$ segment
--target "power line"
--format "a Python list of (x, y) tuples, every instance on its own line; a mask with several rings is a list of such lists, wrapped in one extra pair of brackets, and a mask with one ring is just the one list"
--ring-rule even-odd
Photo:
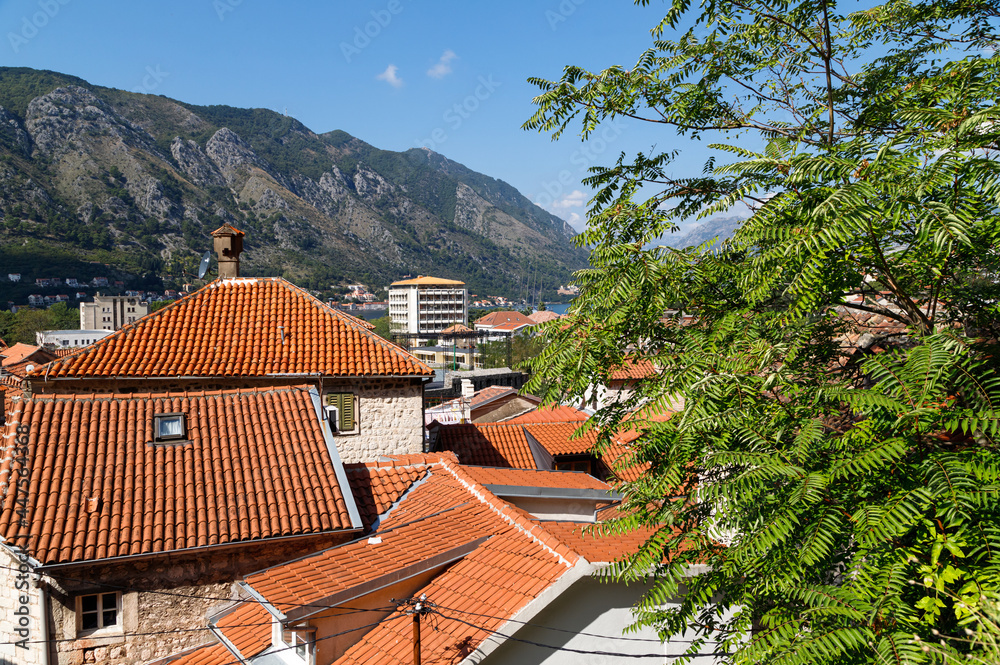
[[(94, 585), (103, 589), (160, 595), (175, 597), (237, 603), (260, 602), (253, 598), (242, 598), (224, 597), (155, 590), (135, 587), (108, 584), (97, 580), (50, 573), (46, 571), (36, 571), (32, 570), (29, 574), (44, 575), (59, 580), (81, 582)], [(362, 608), (356, 608), (343, 605), (330, 605), (311, 603), (286, 603), (288, 608), (342, 609), (356, 611), (382, 611)], [(0, 569), (11, 570), (17, 572), (23, 572), (18, 568), (7, 566), (0, 566)]]
[(443, 618), (463, 624), (478, 630), (493, 634), (505, 639), (555, 651), (559, 651), (587, 655), (597, 655), (621, 658), (657, 658), (676, 659), (695, 656), (724, 656), (729, 654), (722, 652), (718, 652), (687, 654), (667, 654), (663, 653), (649, 654), (633, 654), (594, 650), (573, 649), (569, 647), (546, 644), (523, 639), (501, 633), (482, 626), (477, 625), (454, 616), (450, 616), (437, 612)]
[[(158, 631), (122, 633), (126, 637), (142, 637), (206, 631), (217, 629), (223, 631), (234, 628), (250, 628), (274, 625), (275, 619), (264, 622), (237, 624), (222, 626), (210, 626), (191, 628), (178, 628)], [(0, 646), (18, 644), (54, 644), (64, 642), (74, 642), (87, 637), (83, 638), (79, 637), (30, 640), (22, 640), (10, 642), (0, 642)], [(398, 608), (390, 607), (365, 610), (356, 610), (345, 612), (336, 616), (335, 618), (371, 611), (390, 612), (390, 616)], [(99, 639), (101, 635), (94, 638)]]
[[(571, 634), (619, 641), (642, 642), (657, 643), (662, 644), (664, 641), (656, 638), (643, 638), (607, 635), (603, 635), (553, 627), (542, 624), (512, 619), (500, 616), (484, 614), (460, 610), (439, 605), (434, 606), (448, 611), (460, 613), (466, 615), (500, 620), (527, 626), (558, 632), (571, 633)], [(669, 643), (693, 643), (697, 640), (670, 640)]]

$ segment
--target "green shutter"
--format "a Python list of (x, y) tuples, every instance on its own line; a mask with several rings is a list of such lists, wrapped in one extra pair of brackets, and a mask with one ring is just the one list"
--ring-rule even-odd
[(341, 393), (340, 420), (342, 431), (351, 431), (355, 429), (355, 406), (354, 395), (350, 393)]
[(328, 406), (336, 407), (338, 411), (338, 427), (340, 431), (352, 431), (356, 428), (355, 399), (353, 393), (328, 393), (326, 397), (326, 402)]

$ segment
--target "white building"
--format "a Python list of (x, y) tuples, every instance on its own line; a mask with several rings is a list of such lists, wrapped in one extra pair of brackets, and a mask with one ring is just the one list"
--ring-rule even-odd
[(148, 303), (141, 301), (138, 297), (120, 296), (102, 296), (98, 293), (93, 303), (80, 303), (80, 329), (113, 331), (120, 329), (126, 325), (135, 321), (149, 313)]
[(36, 343), (40, 346), (51, 345), (60, 348), (77, 348), (89, 345), (111, 334), (110, 330), (81, 329), (83, 330), (49, 330), (36, 332)]
[(389, 312), (392, 333), (401, 333), (435, 335), (457, 323), (466, 324), (468, 313), (468, 297), (464, 282), (426, 276), (418, 276), (417, 278), (395, 282), (389, 286)]

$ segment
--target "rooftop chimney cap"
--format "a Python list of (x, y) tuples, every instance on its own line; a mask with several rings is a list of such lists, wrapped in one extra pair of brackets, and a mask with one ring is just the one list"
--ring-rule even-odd
[(224, 223), (223, 225), (209, 234), (214, 237), (239, 236), (245, 236), (244, 232), (234, 227), (228, 223)]

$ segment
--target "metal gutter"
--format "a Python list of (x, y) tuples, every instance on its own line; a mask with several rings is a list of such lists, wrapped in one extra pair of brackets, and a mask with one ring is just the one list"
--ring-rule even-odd
[(621, 494), (612, 490), (607, 490), (580, 488), (554, 488), (488, 484), (482, 485), (497, 496), (506, 497), (531, 497), (561, 499), (581, 499), (599, 501), (620, 501), (625, 497)]

